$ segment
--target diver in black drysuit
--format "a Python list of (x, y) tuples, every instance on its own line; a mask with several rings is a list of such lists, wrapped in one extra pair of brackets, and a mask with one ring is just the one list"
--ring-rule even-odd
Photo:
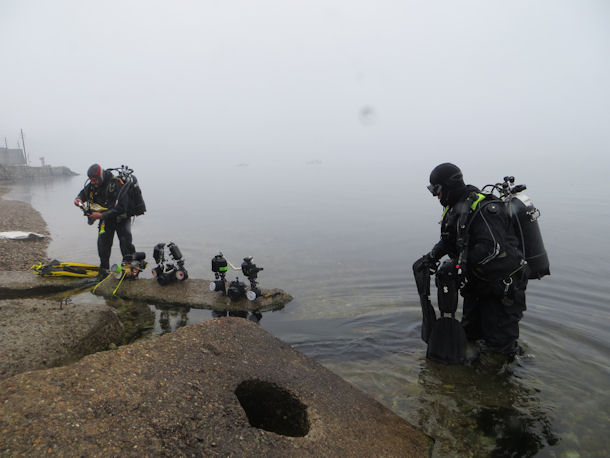
[(136, 249), (132, 242), (131, 219), (126, 215), (127, 197), (126, 193), (117, 200), (121, 188), (124, 184), (119, 178), (114, 176), (111, 171), (105, 170), (98, 164), (93, 164), (88, 170), (89, 181), (74, 200), (74, 204), (78, 206), (86, 201), (98, 204), (108, 209), (102, 212), (92, 212), (88, 217), (99, 221), (98, 228), (98, 240), (97, 244), (100, 261), (100, 269), (107, 271), (110, 267), (109, 262), (115, 233), (117, 234), (123, 259), (127, 255), (135, 253)]
[(476, 187), (464, 184), (462, 173), (458, 167), (448, 162), (436, 167), (431, 173), (429, 190), (438, 197), (444, 209), (441, 231), (441, 239), (424, 258), (428, 266), (433, 270), (445, 254), (457, 262), (462, 254), (461, 266), (465, 272), (465, 283), (460, 291), (464, 298), (462, 324), (469, 341), (483, 340), (492, 351), (512, 356), (521, 352), (518, 345), (519, 323), (526, 308), (525, 293), (527, 282), (527, 267), (523, 259), (513, 225), (503, 206), (503, 202), (494, 196), (481, 194)]

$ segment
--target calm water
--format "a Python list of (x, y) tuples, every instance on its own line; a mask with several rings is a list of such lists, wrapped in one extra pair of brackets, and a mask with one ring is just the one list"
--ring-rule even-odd
[[(541, 225), (553, 275), (528, 286), (528, 308), (521, 326), (521, 341), (527, 355), (507, 368), (489, 356), (465, 368), (442, 366), (425, 360), (425, 345), (420, 339), (420, 308), (410, 264), (438, 240), (441, 207), (424, 189), (429, 167), (411, 170), (378, 164), (313, 164), (222, 165), (203, 170), (142, 170), (138, 173), (149, 211), (133, 227), (135, 245), (151, 259), (155, 243), (175, 241), (182, 251), (191, 277), (211, 278), (210, 259), (221, 250), (234, 265), (250, 254), (264, 271), (258, 274), (262, 288), (282, 287), (296, 298), (282, 311), (264, 314), (259, 325), (356, 385), (437, 439), (436, 456), (472, 455), (523, 456), (608, 456), (610, 434), (608, 306), (610, 294), (607, 229), (610, 225), (610, 206), (603, 196), (603, 181), (561, 182), (561, 192), (557, 192), (555, 177), (530, 171), (508, 170), (493, 173), (512, 173), (528, 185), (528, 193), (542, 212)], [(42, 213), (53, 236), (48, 255), (63, 260), (97, 263), (95, 231), (71, 203), (84, 181), (83, 176), (32, 185), (16, 185), (7, 197), (27, 201)], [(170, 328), (211, 318), (208, 310), (169, 311)], [(116, 240), (111, 262), (121, 261)], [(502, 177), (476, 172), (494, 181)], [(88, 293), (77, 300), (92, 300)]]

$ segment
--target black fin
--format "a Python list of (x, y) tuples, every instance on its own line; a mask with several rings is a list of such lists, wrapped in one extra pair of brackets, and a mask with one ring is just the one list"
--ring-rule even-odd
[(432, 326), (432, 330), (428, 341), (427, 358), (439, 362), (447, 364), (463, 364), (466, 360), (466, 354), (467, 340), (464, 329), (461, 324), (457, 319), (449, 317), (441, 317), (434, 322)]

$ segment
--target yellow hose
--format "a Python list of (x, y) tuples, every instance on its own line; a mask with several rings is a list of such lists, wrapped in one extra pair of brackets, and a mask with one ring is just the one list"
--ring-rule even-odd
[(113, 292), (113, 296), (114, 296), (116, 292), (119, 288), (122, 283), (123, 279), (124, 279), (127, 273), (126, 270), (123, 270), (123, 274), (117, 286)]
[(113, 273), (109, 273), (105, 278), (95, 285), (96, 286), (92, 289), (92, 293), (94, 293), (98, 286), (100, 285), (109, 278), (112, 274)]

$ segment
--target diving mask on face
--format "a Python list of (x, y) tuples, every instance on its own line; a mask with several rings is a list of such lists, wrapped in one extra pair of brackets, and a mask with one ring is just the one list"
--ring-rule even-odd
[(431, 184), (427, 186), (427, 189), (431, 192), (434, 197), (439, 196), (442, 191), (442, 185), (440, 184)]

